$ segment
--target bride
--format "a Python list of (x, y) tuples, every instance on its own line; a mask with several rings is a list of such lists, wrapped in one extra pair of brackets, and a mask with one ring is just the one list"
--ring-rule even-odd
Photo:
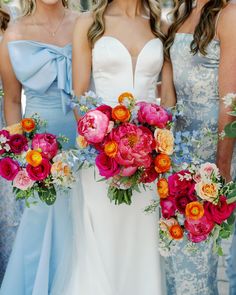
[[(107, 188), (105, 183), (97, 182), (94, 178), (94, 169), (82, 169), (81, 176), (81, 183), (75, 191), (75, 197), (73, 209), (74, 213), (75, 249), (71, 256), (71, 264), (68, 264), (68, 271), (65, 271), (65, 264), (62, 266), (68, 277), (66, 283), (59, 274), (53, 294), (88, 295), (163, 295), (160, 262), (158, 251), (158, 216), (154, 214), (144, 215), (145, 208), (155, 196), (155, 190), (144, 191), (133, 196), (133, 202), (131, 206), (123, 205), (117, 206), (110, 202), (106, 195)], [(87, 13), (80, 15), (74, 32), (73, 47), (73, 85), (75, 94), (79, 97), (90, 88), (90, 77), (92, 76), (96, 94), (104, 98), (104, 103), (114, 106), (117, 102), (117, 97), (124, 92), (130, 92), (140, 100), (155, 102), (156, 96), (156, 85), (163, 62), (163, 35), (160, 30), (160, 6), (157, 0), (96, 0), (91, 14)]]

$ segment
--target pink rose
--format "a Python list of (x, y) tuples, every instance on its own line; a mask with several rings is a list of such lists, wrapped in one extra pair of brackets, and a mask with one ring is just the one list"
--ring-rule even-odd
[(197, 201), (197, 197), (194, 195), (186, 195), (180, 196), (182, 195), (177, 195), (175, 198), (175, 202), (177, 210), (182, 214), (185, 214), (185, 209), (188, 203), (189, 204), (190, 202)]
[(18, 162), (17, 162), (12, 159), (8, 157), (4, 158), (5, 159), (0, 160), (0, 176), (8, 180), (8, 181), (12, 181), (20, 170), (20, 166), (19, 166)]
[(28, 149), (28, 142), (26, 137), (20, 134), (15, 134), (10, 137), (9, 145), (11, 149), (11, 153), (12, 152), (17, 155), (22, 153), (23, 151), (27, 151)]
[(29, 164), (26, 167), (26, 171), (27, 171), (30, 178), (35, 181), (41, 181), (45, 179), (49, 176), (51, 168), (51, 165), (48, 159), (44, 158), (43, 159), (40, 165), (36, 167), (34, 167)]
[(141, 179), (141, 182), (144, 183), (150, 183), (154, 182), (157, 178), (158, 177), (158, 173), (156, 171), (154, 166), (150, 166), (149, 168), (144, 169)]
[(138, 105), (140, 108), (138, 112), (138, 118), (139, 122), (143, 124), (147, 123), (147, 124), (161, 128), (165, 128), (170, 118), (168, 112), (162, 107), (152, 103), (143, 102), (139, 102)]
[(175, 216), (176, 211), (176, 207), (174, 197), (170, 196), (168, 197), (160, 200), (160, 203), (162, 215), (165, 219), (168, 219), (174, 216)]
[(31, 179), (28, 174), (26, 170), (22, 170), (18, 172), (13, 181), (13, 186), (21, 190), (26, 190), (32, 187), (35, 182), (36, 181), (31, 180)]
[[(186, 170), (182, 170), (182, 171), (175, 173), (170, 176), (169, 175), (168, 181), (170, 194), (174, 196), (192, 196), (194, 193), (195, 184), (191, 177), (191, 173), (190, 172)], [(187, 180), (186, 178), (187, 176)]]
[(204, 205), (205, 214), (208, 219), (220, 225), (221, 224), (227, 219), (229, 218), (235, 209), (236, 207), (236, 203), (228, 204), (227, 203), (227, 199), (225, 196), (221, 196), (219, 202), (219, 204), (215, 205), (210, 202), (205, 202)]
[(197, 220), (190, 219), (186, 220), (185, 221), (185, 227), (188, 232), (188, 239), (193, 242), (196, 243), (202, 242), (208, 238), (210, 232), (213, 230), (215, 223), (207, 218), (205, 214), (203, 217)]
[(125, 123), (114, 129), (112, 131), (110, 134), (110, 139), (116, 141), (118, 144), (118, 151), (115, 160), (121, 165), (127, 167), (139, 167), (141, 166), (147, 168), (151, 166), (152, 160), (151, 153), (155, 147), (155, 143), (153, 135), (150, 130), (144, 127), (139, 127), (130, 123)]
[(105, 153), (102, 153), (98, 154), (95, 161), (96, 165), (99, 170), (100, 175), (105, 177), (108, 178), (112, 177), (118, 174), (119, 174), (120, 170), (118, 163), (112, 158), (107, 156)]
[(32, 141), (32, 149), (41, 151), (42, 156), (50, 160), (51, 159), (57, 154), (59, 147), (57, 140), (57, 138), (55, 135), (48, 133), (44, 133), (40, 134), (35, 134)]
[(107, 115), (102, 112), (98, 110), (92, 110), (87, 113), (79, 120), (78, 125), (78, 133), (83, 136), (84, 136), (87, 141), (92, 144), (101, 143), (104, 139), (107, 133), (109, 124), (109, 119)]
[(102, 105), (96, 108), (96, 110), (98, 110), (105, 114), (109, 119), (110, 120), (112, 120), (112, 107), (111, 107), (108, 105), (104, 105), (106, 104)]

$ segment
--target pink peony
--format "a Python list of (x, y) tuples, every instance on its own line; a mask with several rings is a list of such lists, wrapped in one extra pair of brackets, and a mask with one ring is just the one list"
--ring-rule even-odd
[(123, 167), (121, 170), (121, 171), (120, 175), (126, 177), (132, 176), (137, 171), (137, 167), (129, 166), (131, 167)]
[(168, 219), (174, 216), (175, 216), (176, 211), (176, 207), (174, 197), (170, 196), (168, 197), (160, 200), (160, 204), (162, 213), (162, 216), (166, 219)]
[[(174, 196), (192, 196), (194, 193), (195, 184), (193, 180), (191, 179), (191, 175), (189, 171), (185, 170), (182, 170), (182, 171), (175, 173), (170, 176), (169, 175), (168, 181), (170, 194)], [(184, 176), (188, 176), (189, 177), (188, 179), (184, 178)]]
[(45, 179), (49, 176), (51, 168), (51, 165), (48, 159), (44, 158), (43, 159), (40, 165), (36, 167), (34, 167), (29, 164), (26, 167), (26, 171), (27, 171), (30, 178), (35, 181), (41, 181)]
[(204, 205), (205, 214), (208, 219), (220, 225), (223, 222), (231, 216), (236, 207), (236, 203), (228, 204), (227, 203), (227, 199), (225, 196), (221, 196), (219, 202), (219, 204), (215, 205), (210, 202), (205, 202)]
[(84, 136), (87, 141), (92, 144), (101, 143), (104, 139), (107, 133), (109, 124), (109, 120), (108, 116), (101, 111), (97, 110), (92, 110), (87, 113), (79, 120), (78, 125), (78, 133), (83, 136)]
[(57, 140), (57, 138), (55, 135), (48, 133), (43, 133), (41, 134), (35, 134), (32, 141), (32, 149), (36, 150), (40, 150), (42, 156), (50, 160), (51, 159), (57, 154), (59, 147)]
[(28, 174), (26, 170), (22, 170), (18, 172), (18, 173), (15, 177), (13, 181), (13, 186), (21, 190), (26, 190), (32, 187), (35, 182), (36, 181), (31, 180), (31, 179)]
[(110, 135), (110, 139), (116, 141), (118, 144), (118, 151), (115, 160), (121, 165), (127, 167), (139, 167), (141, 166), (147, 168), (151, 166), (152, 160), (151, 153), (155, 147), (155, 143), (153, 135), (150, 130), (144, 127), (139, 127), (134, 125), (130, 123), (126, 123), (114, 129), (113, 129)]
[(196, 243), (202, 242), (208, 238), (210, 232), (213, 230), (215, 223), (207, 218), (205, 214), (203, 217), (197, 220), (190, 219), (186, 220), (185, 221), (185, 227), (188, 232), (188, 239), (193, 242)]
[(109, 119), (110, 120), (112, 120), (112, 107), (109, 106), (104, 104), (105, 105), (102, 105), (96, 108), (96, 110), (98, 110), (105, 114)]
[(154, 166), (150, 166), (149, 168), (144, 169), (143, 174), (141, 178), (141, 182), (144, 183), (150, 183), (154, 182), (157, 178), (158, 177), (158, 173), (156, 171)]
[(108, 178), (112, 177), (118, 174), (119, 174), (120, 170), (118, 163), (112, 158), (107, 156), (105, 153), (102, 153), (98, 154), (95, 161), (96, 165), (99, 170), (100, 175), (105, 177)]
[(177, 210), (182, 214), (186, 213), (185, 212), (185, 209), (188, 203), (189, 204), (190, 202), (197, 201), (197, 197), (194, 195), (186, 195), (180, 196), (182, 195), (177, 195), (175, 198), (175, 202)]
[(8, 157), (4, 158), (5, 159), (0, 160), (0, 176), (8, 180), (8, 181), (12, 181), (20, 170), (20, 166), (19, 166), (18, 162), (17, 162), (12, 159)]
[(143, 124), (147, 123), (147, 124), (161, 128), (165, 128), (170, 118), (168, 112), (162, 107), (152, 103), (143, 102), (139, 102), (138, 105), (140, 108), (138, 112), (138, 118), (139, 122)]
[(21, 154), (23, 151), (27, 151), (28, 149), (28, 142), (26, 137), (20, 134), (15, 134), (10, 137), (9, 145), (12, 152), (17, 155)]

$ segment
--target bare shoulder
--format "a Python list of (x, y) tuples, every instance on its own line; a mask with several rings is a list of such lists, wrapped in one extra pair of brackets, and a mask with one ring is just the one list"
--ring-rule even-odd
[(234, 31), (236, 32), (235, 20), (236, 18), (236, 1), (232, 1), (223, 9), (219, 19), (218, 29), (219, 33), (219, 35), (224, 35), (231, 34), (233, 30)]
[(76, 23), (78, 16), (79, 18), (80, 13), (76, 11), (72, 10), (68, 10), (67, 17), (67, 18), (71, 23), (75, 24)]
[(10, 23), (7, 29), (4, 34), (4, 40), (8, 42), (11, 41), (19, 40), (24, 39), (24, 33), (26, 28), (26, 24), (24, 19), (22, 17), (15, 22)]
[(92, 24), (93, 24), (94, 20), (93, 16), (91, 12), (86, 12), (79, 14), (79, 16), (77, 17), (75, 29), (76, 30), (87, 32)]

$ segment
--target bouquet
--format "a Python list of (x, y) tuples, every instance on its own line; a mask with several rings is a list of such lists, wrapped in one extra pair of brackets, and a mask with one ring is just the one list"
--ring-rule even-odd
[(62, 189), (69, 188), (71, 184), (75, 181), (74, 176), (70, 167), (60, 156), (60, 152), (62, 147), (61, 143), (62, 143), (68, 140), (64, 137), (58, 137), (50, 133), (38, 133), (39, 129), (46, 123), (41, 121), (37, 114), (36, 114), (29, 118), (25, 118), (18, 124), (13, 125), (5, 129), (0, 131), (0, 176), (5, 179), (12, 182), (14, 191), (17, 199), (23, 199), (26, 201), (26, 205), (29, 206), (28, 198), (39, 196), (40, 200), (51, 206), (56, 201), (57, 189)]
[(221, 239), (228, 239), (233, 232), (234, 224), (234, 217), (233, 213), (236, 206), (236, 184), (232, 183), (225, 183), (224, 179), (220, 176), (219, 170), (215, 164), (209, 163), (195, 165), (193, 164), (188, 165), (182, 170), (172, 174), (166, 179), (159, 180), (158, 187), (158, 191), (160, 198), (161, 217), (160, 222), (160, 236), (162, 248), (166, 251), (170, 249), (171, 243), (175, 244), (184, 239), (188, 240), (190, 245), (194, 243), (198, 243), (212, 239), (214, 242), (214, 247), (218, 254), (223, 253), (220, 244)]
[(163, 173), (169, 171), (171, 164), (170, 156), (173, 152), (173, 144), (174, 140), (172, 132), (170, 129), (171, 115), (162, 107), (152, 103), (142, 102), (137, 102), (131, 93), (124, 93), (119, 96), (117, 105), (113, 108), (104, 104), (88, 111), (78, 122), (78, 139), (79, 147), (87, 151), (93, 150), (92, 154), (95, 155), (95, 164), (100, 174), (108, 183), (108, 197), (117, 204), (131, 204), (132, 200), (133, 191), (140, 192), (140, 188), (146, 186), (154, 181)]

